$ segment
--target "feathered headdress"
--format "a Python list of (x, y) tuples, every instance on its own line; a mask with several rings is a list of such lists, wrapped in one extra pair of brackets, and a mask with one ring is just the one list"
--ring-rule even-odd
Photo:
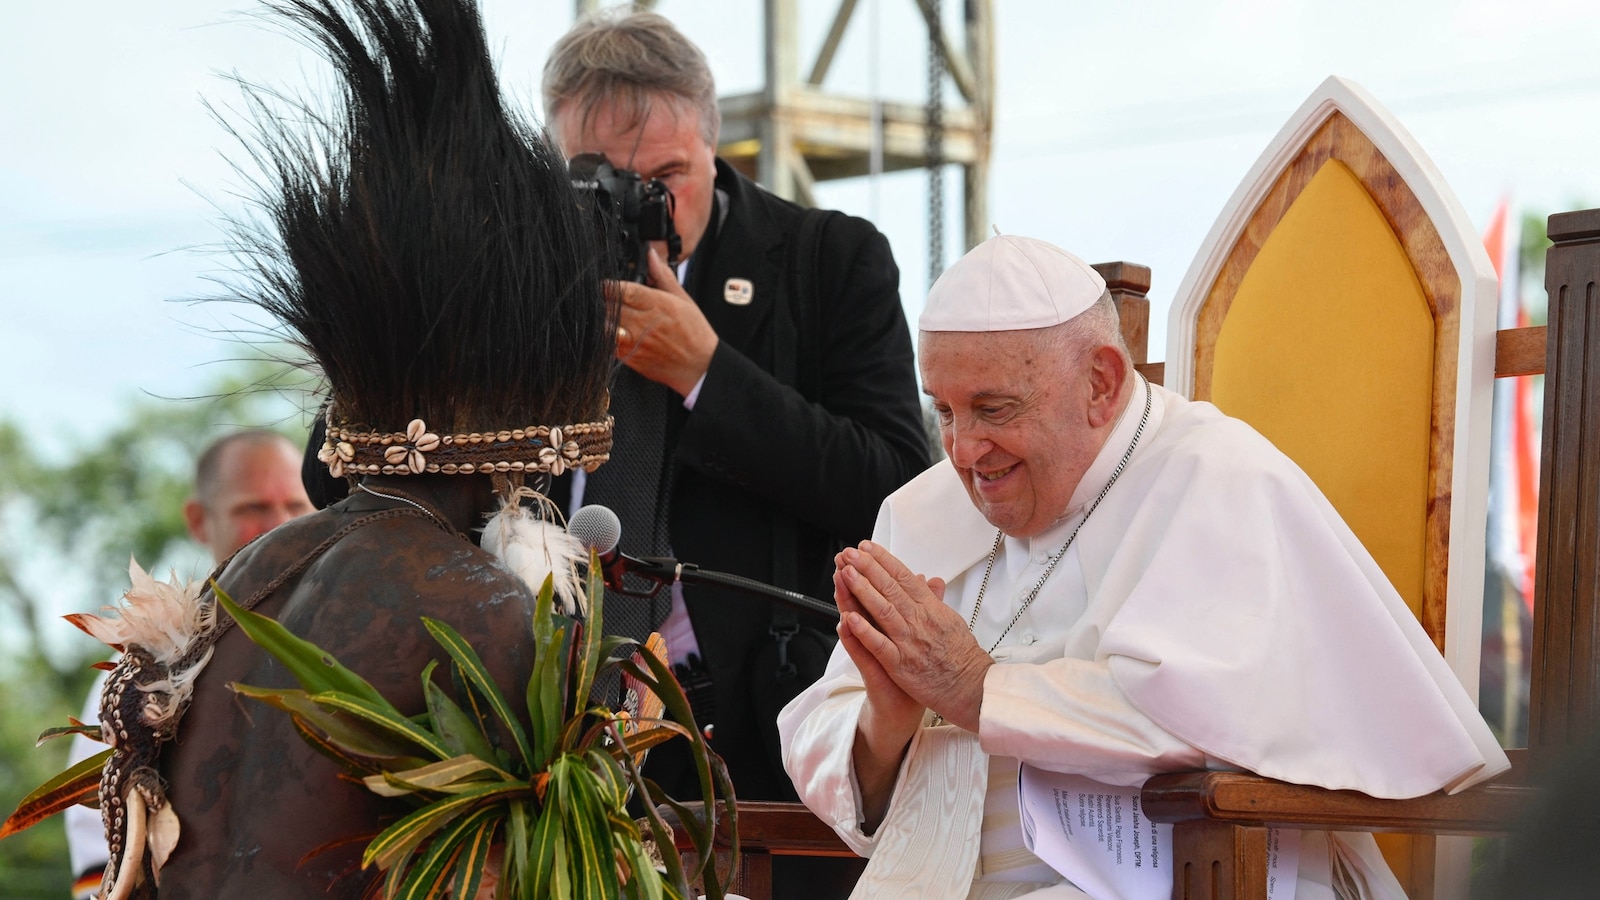
[(237, 230), (254, 275), (241, 296), (275, 316), (323, 372), (330, 389), (327, 441), (319, 456), (335, 475), (492, 474), (504, 508), (485, 548), (501, 551), (509, 534), (525, 545), (518, 558), (553, 561), (522, 572), (538, 584), (552, 571), (564, 600), (578, 596), (569, 543), (547, 514), (522, 508), (526, 475), (595, 468), (610, 455), (607, 381), (613, 360), (615, 316), (603, 292), (596, 232), (580, 211), (565, 162), (539, 129), (509, 109), (501, 98), (476, 7), (466, 0), (286, 0), (275, 9), (324, 51), (340, 75), (343, 102), (333, 115), (303, 109), (284, 117), (278, 94), (246, 89), (258, 127), (250, 148), (265, 175), (260, 217)]
[[(595, 467), (609, 456), (610, 432), (606, 387), (614, 349), (615, 317), (604, 296), (595, 231), (580, 211), (564, 162), (541, 132), (502, 103), (476, 6), (469, 0), (278, 0), (269, 9), (324, 52), (337, 71), (341, 97), (332, 113), (290, 103), (269, 89), (244, 88), (257, 127), (247, 145), (262, 171), (258, 217), (235, 221), (235, 245), (248, 267), (234, 296), (269, 312), (325, 376), (331, 393), (325, 461), (336, 474), (462, 474), (493, 477), (502, 505), (487, 543), (537, 589), (550, 571), (564, 597), (576, 598), (576, 543), (557, 525), (547, 499), (525, 510), (526, 475)], [(107, 683), (101, 732), (115, 746), (99, 785), (113, 858), (103, 888), (119, 900), (156, 876), (179, 831), (154, 764), (161, 745), (170, 739), (219, 628), (193, 587), (159, 585), (137, 568), (120, 618), (78, 617), (79, 626), (126, 651)]]

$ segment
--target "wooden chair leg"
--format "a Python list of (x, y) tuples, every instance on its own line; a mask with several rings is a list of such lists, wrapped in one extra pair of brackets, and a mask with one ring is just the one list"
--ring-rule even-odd
[(1175, 823), (1174, 828), (1174, 900), (1263, 900), (1266, 896), (1267, 828), (1263, 826), (1247, 826), (1200, 820)]

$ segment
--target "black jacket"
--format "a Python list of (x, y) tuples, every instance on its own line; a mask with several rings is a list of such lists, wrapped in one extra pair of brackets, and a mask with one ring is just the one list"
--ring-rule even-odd
[[(698, 247), (687, 272), (686, 285), (721, 340), (692, 413), (684, 413), (676, 438), (670, 537), (675, 557), (708, 569), (730, 572), (832, 601), (833, 553), (870, 536), (882, 499), (930, 464), (915, 375), (910, 335), (898, 295), (898, 273), (887, 240), (866, 220), (834, 214), (821, 233), (814, 295), (798, 302), (811, 305), (808, 332), (800, 340), (798, 370), (814, 372), (815, 403), (774, 376), (775, 306), (798, 314), (802, 307), (777, 301), (790, 284), (786, 269), (803, 209), (773, 196), (718, 160), (716, 186), (728, 195), (728, 213)], [(727, 760), (738, 795), (747, 799), (789, 799), (795, 795), (778, 759), (774, 709), (759, 710), (754, 698), (773, 676), (751, 658), (768, 640), (772, 604), (708, 586), (687, 585), (684, 593), (696, 637), (717, 689), (713, 747)], [(750, 305), (733, 305), (723, 298), (729, 278), (743, 278), (753, 285)], [(802, 621), (833, 640), (832, 624), (802, 615)], [(796, 574), (791, 579), (776, 574), (781, 566)], [(790, 536), (775, 546), (775, 533)]]

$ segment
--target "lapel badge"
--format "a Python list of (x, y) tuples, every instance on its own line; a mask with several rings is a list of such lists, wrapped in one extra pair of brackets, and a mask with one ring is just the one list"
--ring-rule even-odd
[(749, 280), (741, 278), (729, 278), (725, 284), (724, 291), (724, 299), (728, 304), (736, 306), (749, 306), (753, 299), (753, 285)]

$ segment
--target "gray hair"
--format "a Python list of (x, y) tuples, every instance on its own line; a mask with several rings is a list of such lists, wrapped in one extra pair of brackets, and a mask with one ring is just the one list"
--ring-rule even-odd
[(664, 96), (699, 114), (702, 135), (709, 146), (716, 147), (721, 122), (714, 81), (704, 54), (660, 14), (617, 7), (583, 17), (556, 44), (544, 67), (542, 89), (547, 125), (567, 103), (576, 103), (582, 112), (581, 122), (587, 128), (599, 103), (609, 102), (620, 126), (630, 129), (641, 126), (651, 113), (655, 100)]
[(1053, 351), (1078, 364), (1100, 347), (1109, 345), (1116, 349), (1130, 368), (1132, 363), (1121, 328), (1119, 312), (1108, 290), (1093, 304), (1081, 313), (1065, 322), (1051, 328), (1047, 339), (1051, 342)]

